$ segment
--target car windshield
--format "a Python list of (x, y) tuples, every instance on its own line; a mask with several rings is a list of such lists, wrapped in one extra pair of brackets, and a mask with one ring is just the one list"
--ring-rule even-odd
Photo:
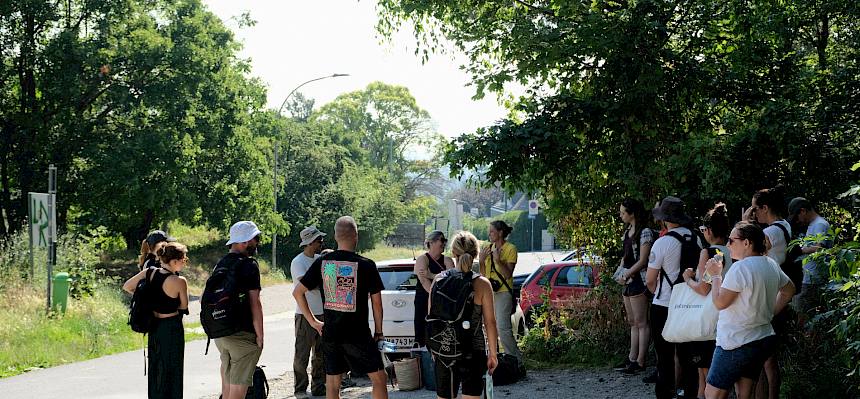
[(411, 269), (384, 269), (380, 268), (378, 270), (384, 286), (384, 290), (415, 290), (417, 282), (417, 278)]

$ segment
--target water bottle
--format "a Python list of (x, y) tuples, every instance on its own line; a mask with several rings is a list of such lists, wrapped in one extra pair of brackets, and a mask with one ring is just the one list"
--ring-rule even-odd
[(397, 347), (395, 343), (388, 341), (381, 340), (377, 342), (378, 348), (378, 350), (384, 353), (391, 353), (396, 351)]
[[(718, 249), (717, 248), (716, 253), (712, 259), (721, 264), (723, 264), (724, 256), (722, 252)], [(706, 269), (702, 277), (703, 281), (709, 284), (712, 284), (712, 277), (709, 272), (708, 274), (707, 269)]]
[(492, 376), (487, 371), (484, 376), (485, 382), (485, 398), (488, 399), (493, 399), (494, 397), (494, 388)]

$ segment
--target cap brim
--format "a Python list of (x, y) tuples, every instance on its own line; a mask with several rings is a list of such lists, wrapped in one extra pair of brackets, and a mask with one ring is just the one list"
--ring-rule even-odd
[(318, 232), (313, 236), (305, 240), (304, 240), (300, 243), (299, 247), (302, 247), (308, 245), (320, 237), (326, 236), (326, 234), (322, 232)]

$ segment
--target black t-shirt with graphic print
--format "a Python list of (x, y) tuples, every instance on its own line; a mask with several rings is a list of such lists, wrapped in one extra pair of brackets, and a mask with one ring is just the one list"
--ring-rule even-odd
[(366, 342), (370, 336), (368, 297), (383, 290), (383, 283), (373, 261), (350, 251), (337, 250), (315, 260), (301, 280), (302, 284), (309, 289), (320, 287), (323, 299), (324, 313), (323, 339), (329, 342)]

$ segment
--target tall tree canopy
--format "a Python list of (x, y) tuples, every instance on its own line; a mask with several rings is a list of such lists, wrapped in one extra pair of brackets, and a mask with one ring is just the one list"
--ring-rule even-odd
[(0, 166), (0, 201), (5, 221), (0, 227), (19, 228), (26, 213), (25, 194), (29, 191), (45, 191), (42, 175), (50, 163), (59, 167), (60, 219), (73, 214), (80, 222), (104, 225), (123, 234), (131, 247), (154, 226), (178, 217), (223, 228), (238, 218), (255, 218), (269, 230), (287, 227), (272, 211), (272, 187), (264, 177), (270, 166), (248, 126), (250, 117), (264, 104), (265, 92), (261, 84), (248, 76), (248, 63), (236, 57), (240, 47), (224, 24), (197, 0), (167, 1), (67, 1), (21, 0), (0, 4), (0, 120), (2, 127)]
[(502, 93), (509, 82), (525, 85), (527, 91), (512, 108), (519, 118), (463, 134), (450, 145), (445, 156), (455, 173), (486, 165), (486, 182), (504, 182), (506, 187), (542, 191), (565, 239), (598, 243), (614, 234), (612, 215), (623, 196), (630, 195), (653, 201), (666, 194), (682, 195), (698, 212), (720, 199), (736, 205), (747, 204), (753, 190), (784, 182), (792, 193), (828, 201), (847, 188), (849, 166), (860, 157), (858, 142), (858, 56), (860, 49), (860, 9), (854, 1), (765, 2), (693, 0), (679, 2), (662, 0), (600, 1), (380, 0), (379, 32), (389, 36), (405, 23), (413, 27), (425, 58), (447, 40), (469, 56), (465, 69), (470, 72), (479, 97), (489, 92)]

